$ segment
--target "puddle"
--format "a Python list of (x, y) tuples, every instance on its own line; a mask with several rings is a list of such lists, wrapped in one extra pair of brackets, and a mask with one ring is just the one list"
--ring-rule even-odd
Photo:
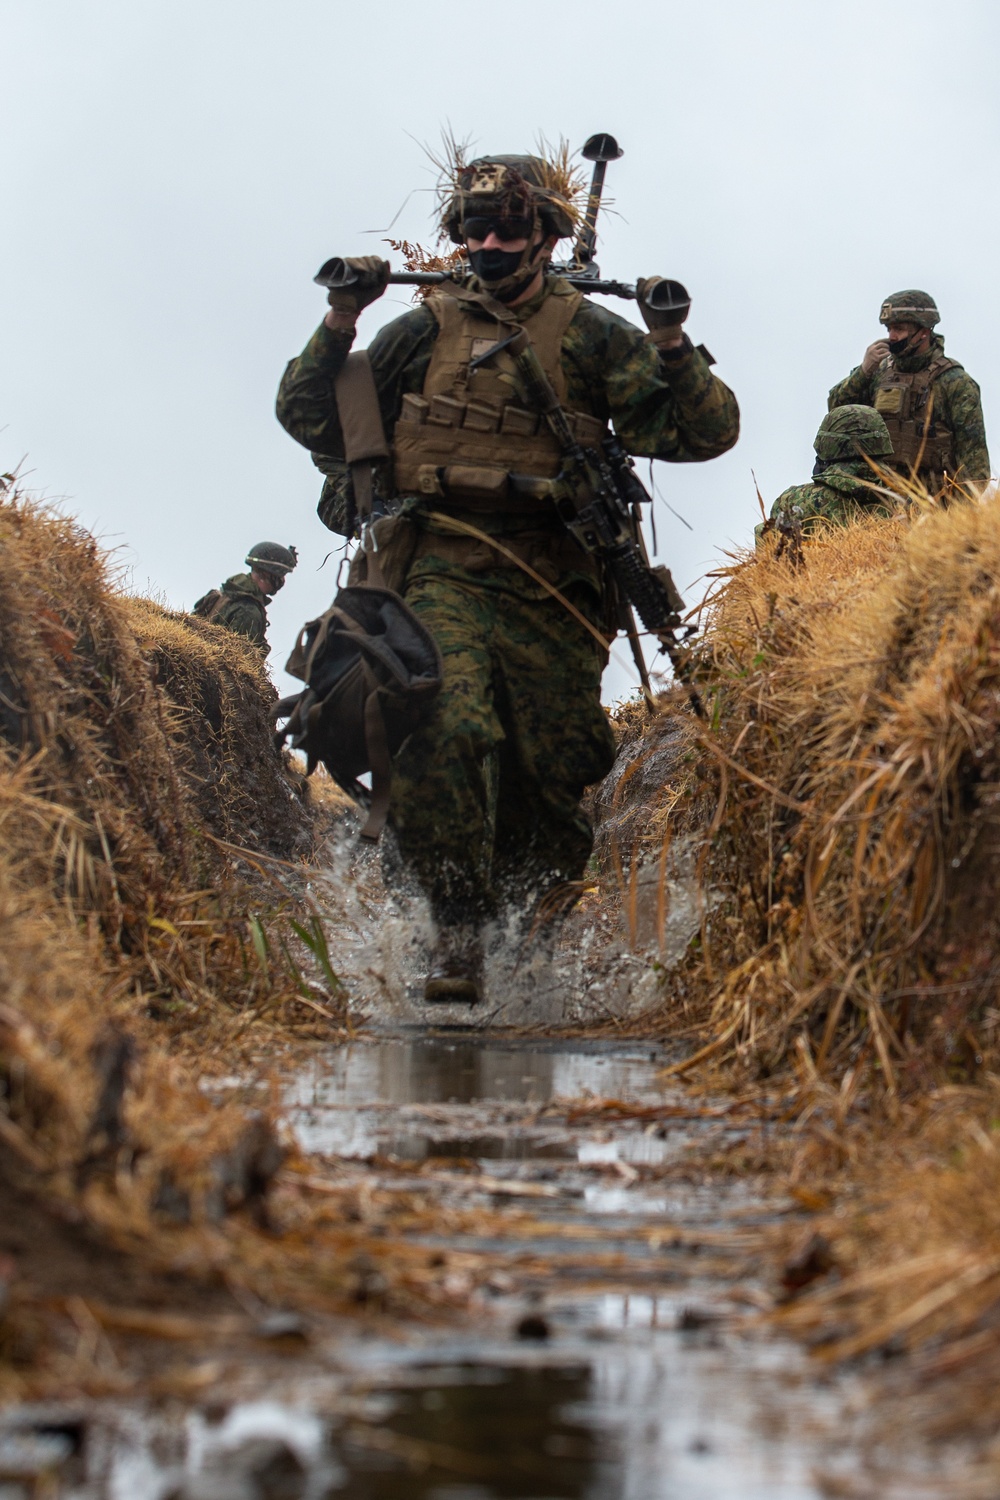
[[(766, 1180), (706, 1171), (709, 1159), (751, 1129), (663, 1082), (667, 1052), (643, 1043), (520, 1040), (444, 1030), (384, 1037), (315, 1055), (284, 1091), (285, 1119), (314, 1160), (319, 1191), (359, 1193), (371, 1243), (403, 1244), (436, 1267), (452, 1309), (441, 1326), (380, 1315), (317, 1324), (307, 1348), (296, 1357), (213, 1368), (191, 1403), (96, 1403), (85, 1413), (85, 1439), (50, 1488), (34, 1489), (3, 1472), (4, 1419), (0, 1417), (0, 1500), (27, 1500), (39, 1493), (65, 1500), (607, 1500), (821, 1500), (837, 1493), (912, 1500), (918, 1489), (881, 1482), (868, 1490), (861, 1456), (872, 1397), (861, 1375), (819, 1376), (798, 1347), (768, 1339), (747, 1317), (768, 1301), (770, 1268), (758, 1227), (781, 1210)], [(929, 1480), (920, 1496), (949, 1494)], [(42, 1442), (63, 1428), (37, 1425)]]
[[(783, 1349), (755, 1350), (718, 1337), (657, 1330), (644, 1304), (627, 1326), (629, 1337), (601, 1346), (601, 1317), (559, 1351), (485, 1351), (458, 1342), (436, 1353), (415, 1350), (409, 1362), (381, 1347), (358, 1360), (369, 1367), (345, 1380), (327, 1379), (297, 1393), (194, 1410), (181, 1422), (162, 1411), (97, 1411), (70, 1482), (58, 1492), (63, 1500), (378, 1500), (795, 1500), (823, 1500), (832, 1473), (845, 1474), (842, 1393), (807, 1379)], [(621, 1328), (621, 1308), (612, 1308), (604, 1327)]]
[(572, 1148), (538, 1134), (516, 1138), (481, 1132), (446, 1137), (429, 1131), (393, 1132), (384, 1120), (389, 1107), (440, 1105), (450, 1106), (543, 1105), (555, 1099), (610, 1098), (650, 1104), (663, 1097), (657, 1074), (668, 1058), (657, 1049), (573, 1043), (511, 1042), (447, 1035), (435, 1037), (390, 1038), (370, 1043), (356, 1043), (312, 1060), (286, 1092), (283, 1100), (300, 1145), (307, 1151), (366, 1158), (378, 1153), (412, 1160), (435, 1156), (520, 1160), (538, 1156), (573, 1156)]

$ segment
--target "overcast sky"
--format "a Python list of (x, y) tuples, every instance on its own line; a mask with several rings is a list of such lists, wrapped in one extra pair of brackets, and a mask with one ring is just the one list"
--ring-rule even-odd
[[(380, 252), (381, 230), (429, 241), (432, 175), (421, 142), (437, 143), (445, 123), (486, 151), (529, 150), (539, 132), (579, 145), (594, 130), (612, 131), (626, 152), (607, 174), (618, 217), (605, 219), (599, 257), (605, 273), (625, 279), (657, 273), (682, 279), (693, 295), (689, 332), (709, 346), (743, 407), (742, 437), (733, 452), (704, 466), (657, 466), (658, 486), (694, 530), (657, 506), (658, 551), (688, 595), (728, 545), (748, 543), (758, 513), (751, 468), (768, 503), (787, 485), (807, 479), (826, 393), (878, 335), (877, 310), (885, 294), (916, 285), (938, 298), (948, 349), (982, 384), (987, 430), (1000, 460), (1000, 346), (996, 337), (999, 6), (986, 0), (839, 0), (719, 0), (698, 6), (658, 0), (547, 6), (516, 0), (479, 6), (248, 0), (0, 0), (0, 176), (5, 224), (0, 241), (0, 470), (23, 462), (31, 487), (64, 502), (131, 566), (133, 586), (181, 608), (240, 566), (248, 546), (264, 537), (298, 545), (301, 564), (272, 609), (272, 662), (279, 668), (301, 622), (330, 602), (337, 559), (316, 570), (337, 541), (315, 517), (320, 476), (272, 416), (276, 383), (326, 308), (310, 277), (328, 255)], [(392, 291), (362, 317), (361, 343), (406, 306), (406, 292)], [(627, 689), (626, 675), (606, 678), (606, 696)]]

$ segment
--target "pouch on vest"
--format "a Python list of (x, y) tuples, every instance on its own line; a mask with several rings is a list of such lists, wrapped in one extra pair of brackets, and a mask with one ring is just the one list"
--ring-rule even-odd
[[(305, 624), (285, 669), (307, 683), (304, 692), (281, 701), (274, 711), (275, 719), (288, 718), (284, 728), (275, 732), (279, 749), (287, 739), (306, 754), (308, 775), (320, 761), (343, 789), (369, 809), (360, 837), (377, 841), (387, 818), (391, 780), (391, 758), (424, 717), (442, 684), (442, 661), (435, 639), (403, 600), (390, 590), (368, 586), (348, 586), (340, 589), (331, 608), (321, 617)], [(370, 794), (357, 778), (370, 771), (373, 785)]]

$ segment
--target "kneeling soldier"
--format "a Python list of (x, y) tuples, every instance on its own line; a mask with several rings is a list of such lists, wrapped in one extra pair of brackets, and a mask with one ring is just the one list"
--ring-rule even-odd
[[(561, 470), (562, 452), (543, 418), (528, 406), (507, 343), (520, 324), (569, 414), (579, 442), (597, 449), (611, 422), (629, 452), (676, 462), (709, 460), (735, 444), (740, 423), (736, 400), (680, 328), (640, 303), (649, 333), (589, 300), (547, 268), (557, 240), (574, 232), (573, 216), (548, 164), (532, 156), (483, 157), (458, 170), (442, 226), (466, 251), (472, 274), (437, 289), (420, 305), (381, 329), (368, 350), (391, 456), (374, 474), (375, 521), (369, 529), (382, 574), (433, 633), (444, 659), (444, 685), (426, 721), (409, 737), (394, 761), (390, 817), (402, 857), (429, 898), (439, 936), (424, 990), (427, 1000), (480, 999), (483, 925), (507, 904), (521, 911), (557, 885), (581, 879), (592, 847), (592, 829), (580, 806), (583, 789), (605, 777), (614, 759), (614, 741), (599, 695), (607, 653), (594, 637), (614, 635), (618, 621), (604, 568), (566, 530), (544, 488)], [(358, 281), (330, 292), (331, 312), (281, 380), (278, 419), (331, 476), (320, 511), (325, 521), (349, 532), (354, 518), (342, 519), (344, 439), (333, 384), (346, 362), (359, 312), (385, 290), (388, 263), (372, 257), (350, 262)], [(535, 494), (521, 476), (539, 478)]]
[[(866, 406), (847, 404), (828, 413), (821, 422), (814, 444), (817, 457), (811, 481), (788, 489), (774, 502), (770, 520), (779, 530), (797, 524), (808, 530), (810, 522), (821, 520), (842, 525), (862, 515), (890, 515), (903, 504), (891, 492), (880, 487), (876, 471), (866, 459), (872, 458), (878, 466), (890, 462), (893, 447), (885, 422), (877, 412)], [(758, 540), (769, 526), (762, 522), (755, 528)]]
[(267, 656), (270, 650), (265, 638), (268, 622), (266, 609), (272, 598), (284, 585), (285, 578), (297, 565), (297, 549), (272, 542), (262, 542), (250, 550), (245, 560), (250, 572), (231, 576), (217, 589), (212, 589), (195, 603), (192, 613), (247, 637)]

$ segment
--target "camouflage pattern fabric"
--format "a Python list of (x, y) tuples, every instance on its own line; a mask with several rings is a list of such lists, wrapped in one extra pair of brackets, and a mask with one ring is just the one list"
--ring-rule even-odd
[[(945, 371), (934, 383), (933, 419), (954, 433), (955, 453), (959, 479), (980, 482), (990, 479), (990, 466), (979, 385), (960, 365)], [(876, 394), (884, 380), (896, 370), (908, 375), (926, 368), (933, 359), (944, 352), (944, 338), (934, 334), (924, 355), (895, 357), (888, 355), (871, 374), (865, 374), (859, 365), (845, 379), (831, 389), (828, 400), (828, 408), (851, 404), (874, 406)]]
[[(612, 423), (629, 453), (674, 462), (699, 462), (716, 456), (733, 446), (739, 434), (739, 411), (735, 397), (696, 348), (687, 347), (678, 359), (663, 360), (642, 329), (585, 298), (564, 336), (561, 360), (567, 383), (567, 407)], [(277, 397), (277, 418), (293, 438), (309, 449), (326, 472), (326, 459), (343, 460), (344, 448), (332, 387), (354, 340), (352, 331), (330, 330), (322, 323), (300, 356), (287, 366)], [(369, 350), (386, 435), (391, 441), (404, 393), (421, 394), (439, 323), (424, 303), (377, 332)], [(324, 491), (324, 523), (337, 519), (343, 508), (343, 490), (336, 478)], [(534, 304), (526, 304), (517, 311), (527, 313)], [(538, 301), (549, 292), (544, 286)]]
[[(808, 483), (791, 487), (781, 494), (771, 508), (771, 519), (778, 523), (800, 523), (806, 532), (815, 527), (809, 524), (820, 520), (843, 526), (862, 515), (889, 516), (898, 508), (892, 496), (887, 493), (882, 497), (870, 488), (877, 478), (866, 461), (860, 459), (836, 461)], [(754, 529), (758, 542), (764, 531), (764, 526), (762, 522)]]
[[(485, 543), (450, 534), (425, 512), (428, 502), (409, 496), (392, 524), (413, 539), (401, 592), (436, 637), (444, 659), (444, 687), (427, 722), (411, 736), (395, 760), (390, 818), (404, 859), (430, 898), (436, 918), (445, 925), (486, 919), (503, 901), (521, 902), (529, 892), (582, 876), (593, 837), (579, 804), (584, 787), (603, 778), (613, 762), (613, 740), (598, 696), (605, 655), (579, 622), (528, 575)], [(610, 420), (630, 453), (691, 463), (717, 456), (734, 444), (740, 427), (737, 402), (701, 353), (687, 345), (678, 359), (663, 359), (640, 328), (584, 298), (562, 339), (561, 354), (569, 409)], [(319, 513), (325, 524), (348, 535), (354, 525), (333, 383), (353, 343), (353, 334), (321, 326), (284, 373), (277, 400), (277, 418), (328, 475)], [(605, 606), (599, 571), (559, 522), (489, 513), (469, 517), (480, 530), (496, 537), (596, 620)], [(385, 430), (391, 443), (404, 394), (421, 394), (440, 325), (424, 303), (382, 329), (368, 348)], [(390, 475), (386, 465), (374, 478), (388, 492)]]
[(223, 601), (213, 616), (212, 621), (248, 638), (259, 647), (266, 658), (271, 648), (267, 645), (265, 633), (267, 626), (266, 606), (271, 598), (260, 589), (248, 573), (231, 576), (222, 586)]
[[(424, 567), (416, 563), (404, 598), (434, 635), (444, 658), (444, 685), (428, 720), (407, 740), (394, 762), (390, 817), (403, 859), (429, 897), (436, 920), (446, 925), (485, 920), (508, 904), (521, 908), (528, 897), (582, 876), (592, 845), (592, 830), (579, 805), (584, 788), (606, 776), (614, 758), (614, 738), (600, 702), (600, 681), (606, 657), (593, 637), (557, 602), (528, 580), (513, 589), (511, 571), (498, 569), (472, 574), (459, 568)], [(573, 601), (586, 610), (586, 595), (578, 588)]]

